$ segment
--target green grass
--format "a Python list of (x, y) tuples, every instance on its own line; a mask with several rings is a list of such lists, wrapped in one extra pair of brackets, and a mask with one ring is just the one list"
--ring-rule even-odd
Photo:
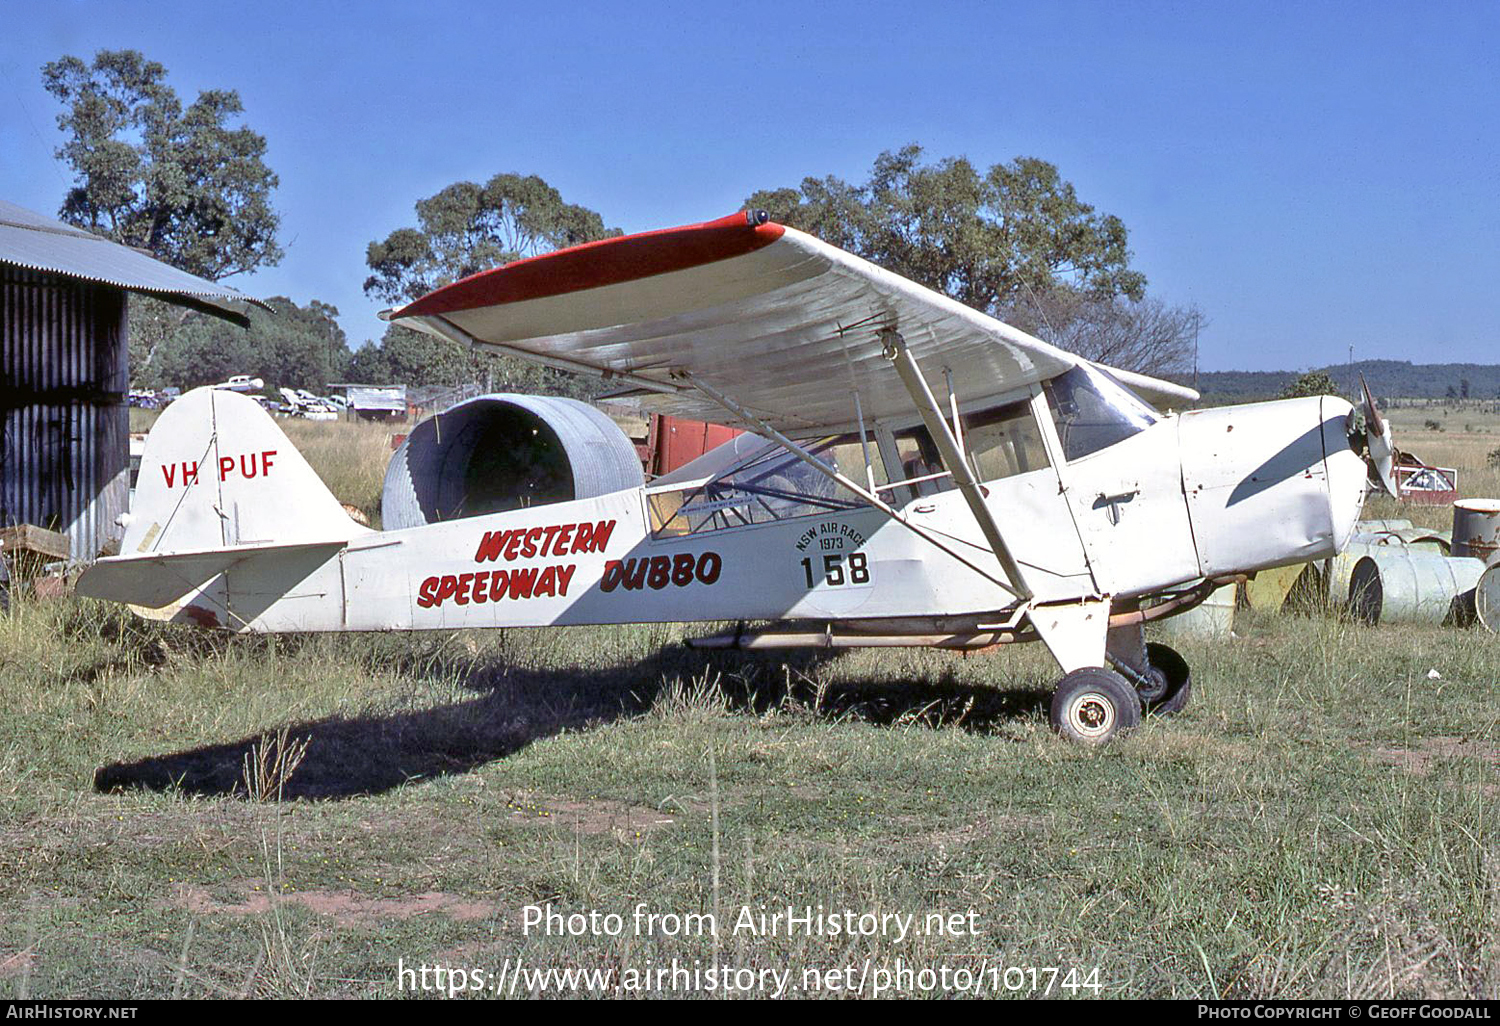
[[(1068, 745), (1046, 728), (1046, 700), (1057, 670), (1037, 645), (982, 656), (899, 650), (757, 658), (688, 652), (675, 626), (238, 639), (136, 620), (120, 609), (74, 598), (18, 604), (0, 627), (0, 997), (396, 995), (398, 964), (635, 968), (693, 959), (761, 970), (854, 967), (1095, 967), (1105, 997), (1495, 997), (1500, 994), (1500, 857), (1493, 855), (1500, 776), (1495, 707), (1500, 641), (1482, 632), (1407, 626), (1365, 629), (1326, 615), (1241, 613), (1233, 640), (1183, 644), (1195, 674), (1193, 705), (1098, 752)], [(727, 930), (742, 905), (975, 915), (978, 937), (635, 937), (630, 914), (642, 901), (654, 913), (720, 913)], [(378, 491), (384, 433), (295, 423), (298, 443), (341, 498), (367, 509)], [(1422, 437), (1398, 422), (1399, 439), (1427, 458), (1464, 467), (1467, 494), (1500, 494), (1483, 426)], [(523, 931), (524, 906), (625, 916), (625, 936), (547, 937)], [(276, 757), (302, 744), (303, 758), (277, 780)], [(1419, 522), (1446, 527), (1447, 510), (1416, 511)]]
[[(1070, 746), (1046, 729), (1045, 699), (1055, 671), (1036, 647), (978, 656), (886, 651), (789, 660), (699, 655), (678, 647), (679, 628), (653, 627), (413, 636), (230, 638), (137, 622), (100, 604), (69, 600), (24, 605), (0, 625), (0, 837), (0, 996), (394, 995), (397, 961), (495, 969), (518, 955), (530, 964), (617, 967), (717, 957), (743, 967), (1006, 965), (1099, 968), (1103, 994), (1117, 996), (1495, 996), (1500, 895), (1492, 846), (1497, 778), (1494, 694), (1500, 651), (1488, 635), (1420, 628), (1366, 630), (1331, 619), (1242, 614), (1236, 641), (1187, 647), (1195, 668), (1195, 705), (1100, 752)], [(565, 912), (706, 912), (808, 904), (859, 911), (975, 913), (981, 937), (825, 938), (546, 937), (522, 933), (522, 907), (545, 901)], [(246, 799), (245, 760), (281, 729), (308, 748), (275, 802)]]

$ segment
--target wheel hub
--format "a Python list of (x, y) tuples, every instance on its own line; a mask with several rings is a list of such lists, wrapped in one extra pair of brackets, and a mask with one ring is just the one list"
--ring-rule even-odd
[(1102, 745), (1121, 732), (1127, 732), (1140, 724), (1141, 700), (1131, 684), (1117, 672), (1101, 667), (1082, 667), (1069, 672), (1060, 681), (1050, 703), (1049, 717), (1052, 727), (1071, 740), (1093, 746)]
[(1115, 713), (1113, 705), (1107, 697), (1097, 693), (1085, 693), (1075, 699), (1069, 712), (1076, 729), (1082, 734), (1092, 737), (1105, 735), (1112, 729)]
[(1154, 703), (1165, 697), (1170, 686), (1170, 682), (1165, 672), (1151, 665), (1143, 672), (1144, 682), (1135, 688), (1145, 703)]

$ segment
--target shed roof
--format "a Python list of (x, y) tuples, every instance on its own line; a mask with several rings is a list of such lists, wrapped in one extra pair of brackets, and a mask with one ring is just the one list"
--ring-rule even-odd
[(184, 272), (141, 252), (0, 199), (0, 262), (99, 282), (147, 294), (225, 318), (243, 326), (248, 324), (247, 312), (251, 304), (265, 305), (235, 289)]
[(348, 386), (346, 392), (351, 407), (357, 410), (384, 410), (405, 413), (407, 391), (406, 386), (356, 386)]

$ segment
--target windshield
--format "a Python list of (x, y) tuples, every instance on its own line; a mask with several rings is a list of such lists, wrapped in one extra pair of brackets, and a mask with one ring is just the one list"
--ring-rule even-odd
[[(861, 500), (782, 447), (763, 442), (763, 451), (698, 487), (650, 492), (647, 497), (655, 537), (725, 529), (861, 507)], [(862, 446), (857, 435), (846, 435), (808, 444), (809, 451), (846, 476), (862, 483), (865, 479), (864, 452), (869, 453), (876, 486), (885, 484), (885, 473), (874, 442)]]
[(1160, 419), (1151, 407), (1111, 376), (1089, 365), (1081, 364), (1046, 383), (1044, 389), (1056, 423), (1065, 458), (1070, 462), (1115, 444), (1143, 430)]

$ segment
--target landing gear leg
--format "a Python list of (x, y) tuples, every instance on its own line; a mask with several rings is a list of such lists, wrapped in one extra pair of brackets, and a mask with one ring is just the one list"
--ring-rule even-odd
[(1191, 694), (1191, 679), (1188, 664), (1180, 654), (1168, 646), (1158, 643), (1145, 643), (1142, 627), (1137, 626), (1110, 629), (1107, 641), (1107, 658), (1109, 663), (1134, 686), (1147, 713), (1158, 715), (1171, 715), (1186, 707)]
[(1067, 739), (1094, 746), (1102, 745), (1139, 725), (1142, 712), (1141, 699), (1124, 676), (1106, 667), (1109, 603), (1107, 597), (1078, 603), (1067, 603), (1034, 608), (1029, 619), (1065, 673), (1052, 698), (1049, 719), (1054, 729)]

